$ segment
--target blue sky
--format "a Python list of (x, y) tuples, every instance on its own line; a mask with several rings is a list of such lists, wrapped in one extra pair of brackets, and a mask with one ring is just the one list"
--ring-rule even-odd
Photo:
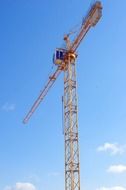
[[(42, 1), (26, 0), (0, 0), (0, 89), (0, 190), (47, 190), (64, 189), (64, 139), (62, 133), (62, 112), (61, 97), (63, 94), (63, 73), (58, 79), (53, 87), (28, 124), (24, 126), (21, 121), (25, 115), (43, 87), (47, 79), (52, 67), (52, 56), (56, 47), (62, 47), (63, 43), (63, 36), (81, 22), (92, 2), (92, 0), (69, 1), (65, 0)], [(95, 28), (90, 30), (78, 49), (77, 70), (79, 109), (79, 129), (80, 145), (81, 179), (81, 190), (126, 190), (126, 87), (126, 55), (125, 51), (126, 47), (126, 21), (125, 0), (117, 1), (102, 0), (103, 8), (103, 14), (102, 18)]]

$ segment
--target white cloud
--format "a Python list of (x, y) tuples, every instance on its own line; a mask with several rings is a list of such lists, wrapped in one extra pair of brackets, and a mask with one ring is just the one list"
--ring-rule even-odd
[(7, 112), (14, 111), (16, 107), (15, 104), (11, 103), (11, 104), (7, 102), (2, 106), (2, 110)]
[(121, 154), (125, 152), (126, 150), (126, 145), (120, 145), (117, 143), (109, 143), (107, 142), (97, 148), (97, 151), (100, 152), (107, 152), (107, 151), (111, 153), (112, 155)]
[(23, 183), (19, 182), (14, 185), (16, 186), (11, 187), (13, 186), (9, 186), (5, 187), (5, 189), (3, 190), (36, 190), (36, 188), (33, 184), (29, 183)]
[(33, 184), (29, 183), (16, 183), (16, 190), (36, 190), (35, 186)]
[(113, 187), (101, 187), (96, 190), (126, 190), (126, 188), (121, 186), (115, 186)]
[(107, 170), (107, 172), (112, 173), (122, 173), (126, 172), (126, 165), (120, 165), (122, 164), (118, 165), (111, 165)]

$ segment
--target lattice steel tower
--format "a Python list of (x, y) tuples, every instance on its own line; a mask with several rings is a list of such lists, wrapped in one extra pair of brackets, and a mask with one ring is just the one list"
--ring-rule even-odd
[(76, 55), (71, 53), (69, 53), (67, 59), (68, 57), (67, 67), (65, 71), (64, 72), (64, 127), (65, 147), (65, 189), (68, 190), (80, 190), (80, 177), (79, 158), (79, 154), (78, 135), (78, 118), (77, 114), (78, 114), (77, 102), (76, 83), (76, 76), (75, 61)]
[(64, 131), (65, 153), (65, 190), (80, 190), (80, 172), (79, 155), (78, 132), (78, 112), (77, 95), (76, 68), (76, 58), (77, 56), (76, 51), (78, 47), (88, 31), (91, 27), (96, 25), (102, 15), (102, 6), (100, 1), (96, 1), (91, 7), (90, 10), (84, 19), (83, 19), (80, 31), (78, 33), (73, 41), (71, 43), (70, 37), (69, 39), (70, 34), (66, 35), (64, 39), (66, 43), (66, 48), (57, 48), (54, 55), (54, 62), (56, 66), (56, 68), (55, 72), (51, 75), (50, 76), (44, 88), (26, 116), (23, 121), (25, 124), (28, 121), (43, 99), (46, 95), (53, 84), (61, 72), (64, 72), (64, 95), (63, 99), (64, 105)]

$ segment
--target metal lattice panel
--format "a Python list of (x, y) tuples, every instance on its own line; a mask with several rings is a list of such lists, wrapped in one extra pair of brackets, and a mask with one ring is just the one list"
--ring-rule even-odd
[(72, 63), (70, 58), (68, 55), (68, 59), (67, 68), (64, 72), (64, 127), (65, 147), (65, 190), (80, 190), (80, 178), (79, 159), (79, 154), (78, 135), (78, 120), (77, 113), (78, 115), (77, 103), (76, 84), (76, 76), (75, 63), (76, 62)]

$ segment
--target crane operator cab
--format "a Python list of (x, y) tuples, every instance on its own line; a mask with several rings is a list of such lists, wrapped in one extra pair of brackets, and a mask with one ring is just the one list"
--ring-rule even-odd
[(61, 65), (64, 59), (64, 54), (65, 56), (66, 50), (65, 49), (57, 48), (55, 51), (54, 55), (53, 56), (53, 63), (56, 65)]

